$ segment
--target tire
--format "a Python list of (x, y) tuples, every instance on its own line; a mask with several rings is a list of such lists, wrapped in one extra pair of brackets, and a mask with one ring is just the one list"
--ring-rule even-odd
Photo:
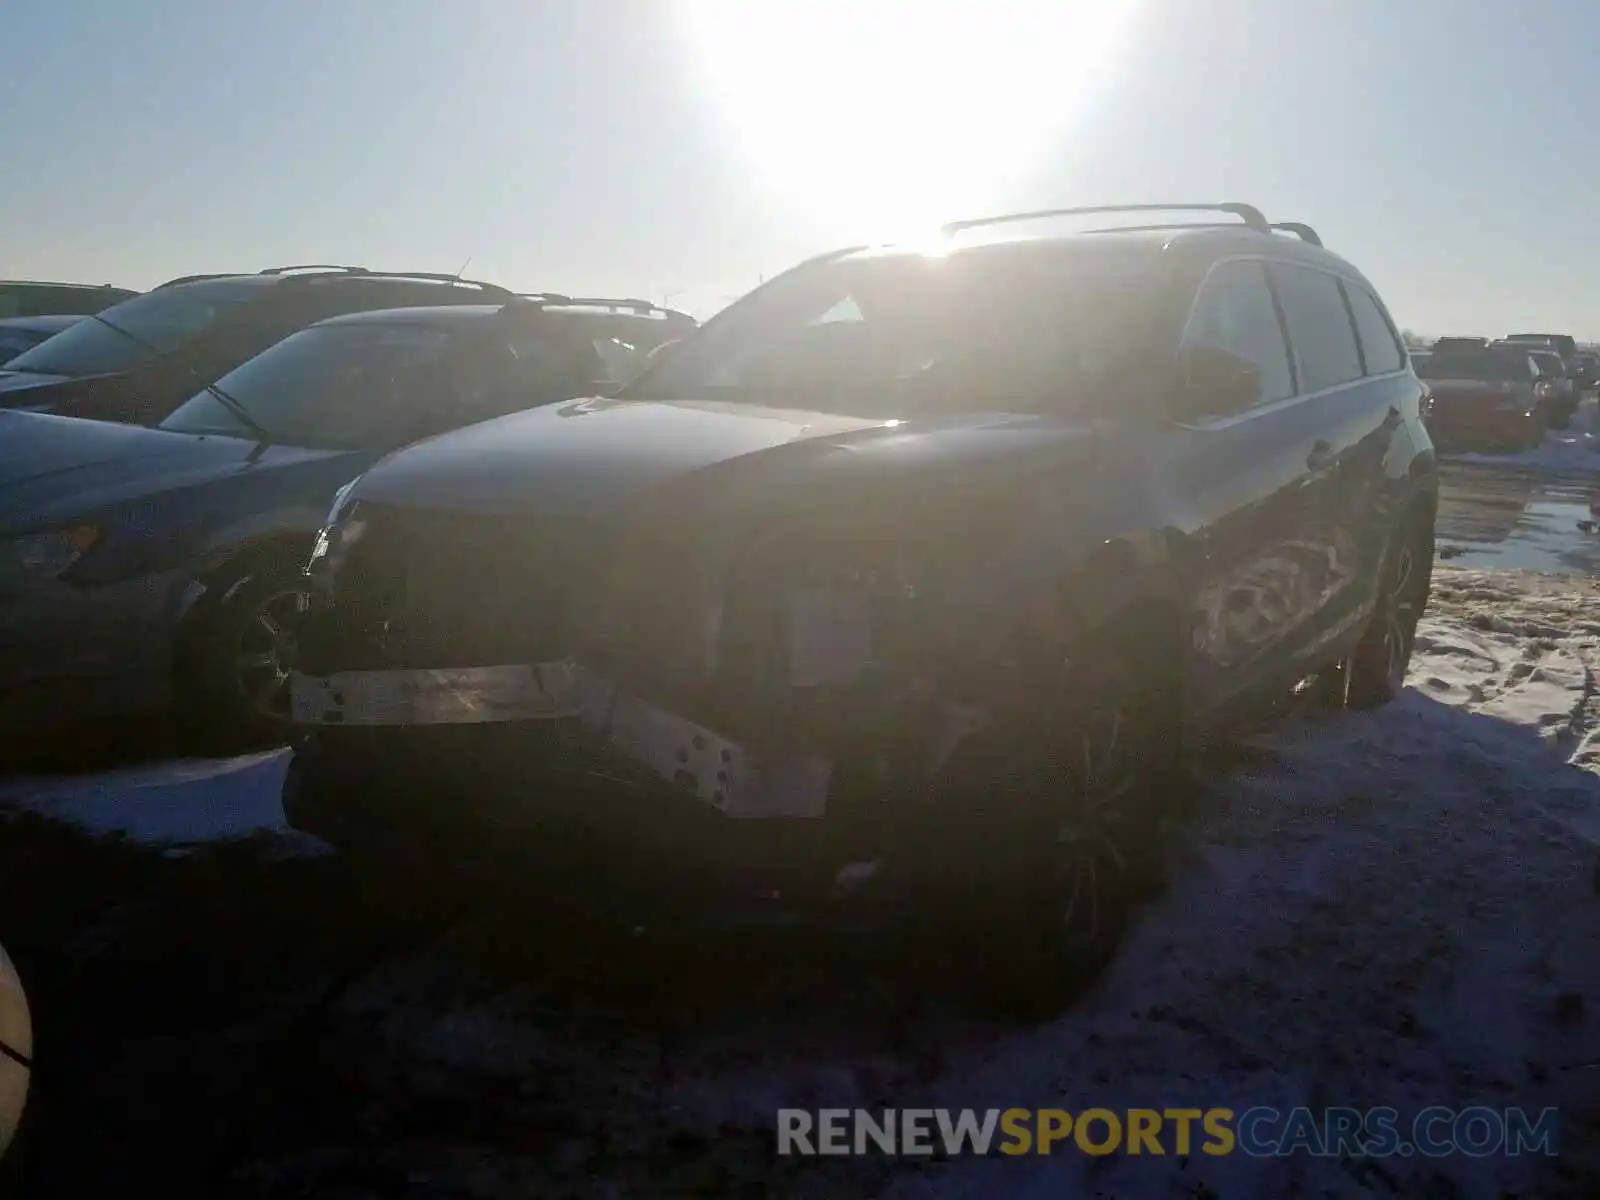
[(295, 625), (305, 611), (309, 593), (299, 573), (299, 562), (286, 554), (258, 555), (233, 566), (215, 581), (180, 634), (175, 681), (175, 722), (182, 737), (198, 749), (227, 752), (283, 743), (289, 731), (288, 673), (296, 654)]
[(927, 802), (917, 805), (917, 824), (890, 853), (890, 872), (912, 875), (916, 917), (952, 969), (965, 999), (996, 1015), (1035, 1017), (1060, 1010), (1091, 975), (1108, 961), (1140, 901), (1160, 890), (1164, 855), (1159, 829), (1177, 774), (1175, 703), (1154, 668), (1155, 654), (1124, 649), (1101, 633), (1084, 642), (1094, 648), (1079, 663), (1051, 672), (1059, 677), (1020, 689), (1026, 699), (995, 729), (970, 736), (934, 781)]
[(1414, 645), (1415, 633), (1430, 594), (1433, 557), (1432, 521), (1414, 510), (1401, 525), (1384, 560), (1375, 612), (1359, 644), (1338, 669), (1344, 677), (1344, 704), (1352, 710), (1367, 710), (1383, 706), (1398, 696), (1403, 689)]

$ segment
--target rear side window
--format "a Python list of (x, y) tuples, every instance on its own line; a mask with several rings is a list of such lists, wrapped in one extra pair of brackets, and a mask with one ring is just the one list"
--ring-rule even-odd
[(1292, 369), (1277, 314), (1261, 263), (1252, 261), (1226, 262), (1211, 272), (1198, 295), (1183, 336), (1184, 347), (1205, 345), (1231, 352), (1255, 364), (1260, 373), (1260, 391), (1256, 403), (1267, 403), (1287, 398), (1294, 392)]
[(1345, 290), (1355, 323), (1368, 374), (1377, 375), (1401, 370), (1404, 359), (1401, 344), (1375, 299), (1364, 289), (1346, 281)]
[(1300, 390), (1304, 393), (1316, 392), (1356, 380), (1362, 376), (1362, 366), (1354, 330), (1336, 276), (1307, 267), (1274, 262), (1270, 268), (1291, 341), (1300, 366)]

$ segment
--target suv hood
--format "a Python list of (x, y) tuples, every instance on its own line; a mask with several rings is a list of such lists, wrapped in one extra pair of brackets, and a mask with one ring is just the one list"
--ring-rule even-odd
[(366, 472), (352, 497), (387, 504), (471, 513), (594, 517), (627, 506), (643, 495), (689, 477), (719, 476), (737, 492), (742, 484), (765, 497), (785, 488), (817, 496), (845, 478), (880, 477), (954, 461), (967, 465), (992, 457), (1011, 462), (1018, 453), (1047, 450), (1065, 439), (1090, 443), (1090, 430), (1054, 419), (995, 412), (899, 420), (711, 401), (636, 401), (594, 399), (533, 409), (442, 435), (397, 452)]
[(253, 441), (221, 436), (200, 436), (44, 414), (0, 410), (0, 526), (51, 519), (57, 512), (70, 516), (128, 499), (227, 475), (253, 463), (258, 468), (333, 453), (272, 446), (259, 454)]

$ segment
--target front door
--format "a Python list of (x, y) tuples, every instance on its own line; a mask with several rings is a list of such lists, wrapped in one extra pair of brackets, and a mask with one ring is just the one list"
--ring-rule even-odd
[(1214, 266), (1201, 286), (1183, 334), (1184, 347), (1208, 346), (1248, 360), (1259, 374), (1256, 395), (1239, 409), (1186, 418), (1160, 438), (1159, 458), (1168, 509), (1176, 514), (1182, 549), (1180, 566), (1190, 611), (1189, 705), (1202, 726), (1290, 678), (1309, 654), (1316, 636), (1318, 563), (1326, 557), (1318, 497), (1320, 417), (1315, 405), (1307, 405), (1262, 260), (1237, 258)]

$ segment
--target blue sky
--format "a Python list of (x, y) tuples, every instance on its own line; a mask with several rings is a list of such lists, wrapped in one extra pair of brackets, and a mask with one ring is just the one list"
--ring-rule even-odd
[[(149, 284), (180, 273), (316, 261), (455, 271), (525, 288), (665, 296), (702, 314), (807, 254), (878, 233), (883, 221), (1000, 208), (1160, 199), (1249, 199), (1280, 219), (1305, 219), (1374, 279), (1403, 324), (1427, 331), (1499, 334), (1534, 327), (1600, 338), (1600, 287), (1590, 279), (1600, 236), (1600, 6), (1578, 0), (1108, 0), (1007, 5), (1004, 0), (856, 0), (856, 14), (813, 0), (791, 25), (750, 21), (778, 0), (704, 1), (696, 23), (685, 0), (287, 0), (268, 5), (195, 0), (1, 0), (1, 275)], [(940, 23), (963, 7), (977, 25)]]

